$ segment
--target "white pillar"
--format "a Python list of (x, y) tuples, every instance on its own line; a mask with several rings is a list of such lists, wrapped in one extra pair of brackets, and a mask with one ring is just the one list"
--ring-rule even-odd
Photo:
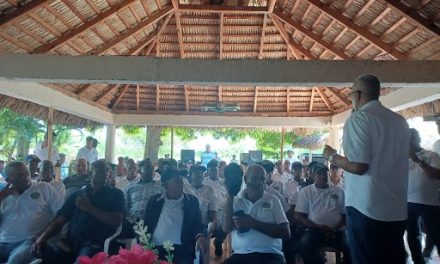
[(328, 140), (328, 145), (329, 145), (334, 148), (338, 151), (339, 154), (340, 150), (339, 137), (339, 133), (340, 127), (338, 126), (333, 126), (330, 128), (330, 132)]
[(115, 146), (115, 145), (116, 125), (107, 125), (106, 141), (105, 158), (107, 162), (113, 163), (114, 162), (115, 150), (114, 152)]

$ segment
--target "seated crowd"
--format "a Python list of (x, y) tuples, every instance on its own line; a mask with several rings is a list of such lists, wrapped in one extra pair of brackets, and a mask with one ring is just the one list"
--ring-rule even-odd
[[(295, 263), (299, 257), (304, 264), (320, 264), (326, 262), (324, 251), (331, 250), (343, 254), (342, 263), (404, 264), (408, 257), (403, 242), (405, 230), (411, 258), (415, 264), (425, 264), (434, 246), (440, 249), (440, 201), (439, 197), (440, 177), (440, 140), (435, 143), (432, 151), (422, 148), (420, 136), (416, 129), (410, 129), (405, 119), (383, 106), (379, 100), (381, 86), (377, 77), (366, 73), (357, 78), (349, 95), (353, 103), (353, 112), (344, 124), (343, 143), (344, 156), (330, 146), (325, 146), (322, 157), (330, 163), (330, 167), (320, 162), (299, 162), (290, 150), (286, 159), (275, 162), (264, 160), (248, 167), (238, 163), (234, 156), (229, 164), (219, 160), (208, 144), (200, 162), (193, 165), (167, 157), (155, 163), (148, 159), (137, 162), (128, 158), (119, 158), (115, 168), (105, 160), (98, 160), (97, 139), (87, 137), (85, 146), (78, 151), (75, 173), (67, 177), (65, 155), (59, 154), (56, 148), (48, 145), (48, 136), (37, 145), (33, 155), (26, 157), (25, 161), (0, 162), (0, 263), (26, 264), (37, 260), (43, 263), (76, 263), (79, 256), (93, 256), (104, 249), (105, 240), (121, 229), (119, 238), (137, 238), (132, 225), (143, 219), (161, 260), (167, 257), (165, 242), (171, 241), (174, 247), (173, 262), (179, 264), (194, 263), (198, 250), (203, 257), (210, 239), (214, 238), (215, 255), (220, 257), (224, 254), (222, 246), (224, 240), (230, 233), (232, 253), (223, 263), (230, 264), (274, 264)], [(421, 221), (426, 235), (426, 248), (422, 252), (421, 233)], [(120, 246), (117, 239), (110, 245), (109, 254), (116, 253)], [(440, 134), (440, 120), (437, 124)]]

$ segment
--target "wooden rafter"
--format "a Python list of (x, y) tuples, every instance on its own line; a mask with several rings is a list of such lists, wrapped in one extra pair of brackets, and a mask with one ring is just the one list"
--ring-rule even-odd
[(298, 7), (301, 1), (302, 0), (296, 0), (292, 7), (290, 14), (291, 12), (291, 15), (294, 11), (295, 13), (295, 11)]
[(140, 86), (138, 83), (136, 86), (136, 108), (139, 112), (140, 108)]
[(218, 101), (221, 102), (223, 101), (222, 94), (222, 87), (220, 84), (218, 87)]
[(180, 58), (183, 59), (184, 57), (184, 49), (183, 36), (182, 25), (180, 17), (181, 15), (179, 9), (179, 5), (178, 0), (171, 0), (174, 10), (175, 19), (177, 35), (178, 36), (179, 50)]
[(389, 34), (393, 32), (396, 29), (402, 25), (407, 19), (404, 17), (402, 17), (382, 34), (382, 37), (384, 37)]
[(185, 103), (185, 110), (188, 111), (189, 111), (189, 87), (186, 85), (184, 85), (184, 89)]
[(262, 59), (263, 57), (264, 43), (265, 33), (267, 21), (267, 14), (264, 15), (262, 30), (260, 41), (259, 55), (259, 59)]
[(42, 18), (37, 15), (37, 14), (31, 12), (27, 14), (30, 17), (54, 35), (54, 36), (59, 37), (61, 36), (61, 33), (59, 32), (51, 25)]
[(152, 42), (154, 43), (150, 44), (150, 46), (146, 49), (145, 56), (149, 56), (154, 48), (156, 45), (157, 47), (158, 42), (154, 42), (156, 43)]
[(272, 13), (275, 7), (276, 3), (277, 0), (269, 0), (268, 3), (268, 13)]
[(0, 19), (0, 29), (1, 29), (6, 26), (13, 22), (18, 21), (18, 20), (39, 8), (52, 3), (56, 1), (54, 0), (34, 0), (29, 2), (29, 3), (17, 8), (16, 10), (7, 14), (1, 16)]
[(286, 104), (286, 109), (287, 107), (286, 112), (289, 113), (290, 111), (290, 88), (287, 88), (286, 93), (286, 101), (287, 99)]
[[(323, 13), (322, 11), (316, 19), (312, 26), (313, 30), (314, 29), (318, 26), (322, 19), (325, 15), (324, 11)], [(326, 34), (321, 34), (324, 35)]]
[(64, 4), (78, 17), (81, 21), (85, 21), (87, 20), (85, 16), (70, 2), (72, 1), (63, 1)]
[(369, 28), (371, 28), (384, 18), (391, 10), (391, 8), (387, 7), (383, 12), (378, 15), (380, 16), (378, 16), (370, 23)]
[(109, 85), (102, 93), (97, 96), (96, 97), (93, 101), (95, 102), (99, 102), (101, 100), (109, 94), (114, 90), (118, 88), (121, 85)]
[(57, 11), (50, 5), (45, 5), (45, 8), (53, 15), (59, 20), (60, 20), (70, 31), (73, 27), (69, 21), (62, 15)]
[(223, 11), (220, 15), (220, 30), (219, 35), (220, 33), (219, 42), (219, 59), (222, 60), (223, 58), (223, 39), (224, 21), (224, 15)]
[(347, 99), (342, 96), (342, 95), (336, 88), (330, 87), (326, 87), (325, 89), (327, 90), (346, 106), (349, 106), (350, 104)]
[(242, 6), (238, 6), (216, 5), (184, 5), (180, 4), (178, 8), (179, 10), (187, 12), (193, 11), (197, 12), (210, 13), (224, 13), (233, 14), (231, 13), (240, 14), (265, 14), (269, 11), (267, 7), (260, 7)]
[(72, 39), (76, 37), (105, 20), (116, 13), (120, 10), (132, 4), (136, 0), (126, 0), (128, 1), (123, 1), (113, 6), (107, 10), (99, 14), (95, 17), (78, 27), (72, 30), (68, 31), (54, 41), (45, 45), (39, 47), (32, 53), (46, 53), (51, 51), (62, 45)]
[(355, 21), (361, 17), (368, 9), (376, 0), (369, 0), (358, 12), (355, 16), (353, 20)]
[(157, 39), (157, 35), (158, 34), (152, 33), (143, 40), (139, 42), (136, 46), (132, 47), (129, 51), (127, 51), (126, 55), (135, 55), (144, 48), (155, 40)]
[(317, 87), (318, 95), (319, 93), (320, 97), (324, 100), (324, 102), (329, 110), (333, 113), (335, 112), (335, 110), (333, 106), (332, 105), (332, 104), (327, 96), (324, 91), (324, 88), (320, 87)]
[(288, 16), (277, 10), (275, 12), (274, 10), (274, 15), (295, 29), (301, 32), (308, 37), (333, 53), (337, 56), (343, 59), (350, 59), (350, 56), (349, 56), (342, 51), (333, 46), (329, 43), (322, 39), (321, 37), (294, 20)]
[(313, 110), (314, 103), (315, 87), (313, 87), (311, 93), (310, 103), (309, 108), (309, 112), (312, 112)]
[(89, 53), (89, 55), (101, 55), (113, 48), (113, 47), (147, 27), (151, 25), (172, 12), (173, 10), (172, 6), (167, 6), (156, 12), (151, 16), (145, 20), (133, 27), (127, 30), (106, 43), (99, 47), (95, 50)]
[(367, 29), (359, 26), (351, 20), (338, 12), (319, 0), (306, 0), (324, 12), (329, 16), (338, 21), (342, 24), (371, 42), (380, 49), (388, 53), (396, 59), (402, 60), (407, 59), (407, 55), (399, 51), (393, 47), (386, 43), (381, 39), (372, 33)]
[(159, 85), (156, 85), (156, 102), (155, 100), (156, 107), (156, 111), (159, 111), (160, 97), (160, 89)]
[(120, 88), (119, 94), (116, 99), (115, 101), (110, 108), (115, 109), (117, 105), (120, 101), (126, 92), (130, 85), (128, 84), (126, 84), (121, 90)]
[(435, 38), (437, 37), (433, 38), (432, 38), (428, 40), (423, 43), (422, 43), (413, 49), (411, 50), (410, 51), (411, 54), (414, 54), (421, 50), (425, 49), (427, 47), (437, 41), (439, 41), (439, 38)]
[(306, 59), (316, 59), (316, 56), (315, 56), (308, 50), (301, 46), (301, 45), (294, 42), (285, 29), (283, 23), (276, 18), (276, 17), (271, 15), (271, 18), (274, 24), (277, 28), (279, 32), (284, 40), (286, 44), (291, 51), (293, 55), (294, 55), (296, 59), (299, 59), (299, 54), (302, 54), (305, 58)]
[(156, 56), (157, 58), (160, 54), (160, 38), (165, 30), (171, 19), (175, 13), (174, 11), (173, 13), (172, 13), (168, 15), (163, 23), (160, 27), (157, 33), (156, 44)]
[(254, 113), (258, 112), (257, 111), (258, 94), (258, 87), (255, 87), (254, 96), (253, 112)]
[(28, 52), (32, 51), (31, 50), (28, 46), (24, 44), (20, 41), (11, 36), (6, 32), (4, 32), (0, 31), (0, 36), (2, 37), (11, 43), (24, 50)]
[(83, 85), (82, 85), (74, 92), (78, 95), (80, 95), (84, 93), (87, 89), (91, 87), (91, 84), (85, 84)]
[(437, 38), (440, 34), (440, 28), (434, 23), (435, 22), (425, 18), (417, 12), (417, 10), (406, 5), (399, 0), (381, 0), (391, 7), (402, 16), (405, 17), (432, 34)]
[(302, 24), (308, 16), (310, 12), (313, 7), (313, 5), (309, 4), (305, 11), (300, 20), (301, 22)]

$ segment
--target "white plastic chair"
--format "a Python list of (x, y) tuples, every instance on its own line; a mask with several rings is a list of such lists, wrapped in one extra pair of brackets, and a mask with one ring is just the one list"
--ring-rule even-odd
[(114, 234), (105, 240), (104, 245), (104, 252), (108, 254), (109, 252), (109, 248), (110, 242), (118, 236), (119, 236), (122, 230), (122, 223), (121, 223), (116, 230)]
[(200, 259), (204, 260), (202, 262), (202, 263), (207, 264), (209, 264), (210, 256), (210, 239), (211, 235), (214, 231), (214, 225), (211, 221), (210, 223), (208, 223), (207, 231), (207, 235), (206, 240), (207, 245), (205, 245), (206, 252), (205, 256), (201, 256), (199, 248), (197, 244), (195, 246), (196, 257), (194, 260), (194, 264), (200, 264)]

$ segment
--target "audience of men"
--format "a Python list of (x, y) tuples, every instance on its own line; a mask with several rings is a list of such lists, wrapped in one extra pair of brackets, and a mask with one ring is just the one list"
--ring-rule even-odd
[(86, 145), (80, 149), (79, 150), (76, 157), (77, 160), (82, 159), (84, 159), (90, 164), (98, 160), (98, 154), (97, 150), (93, 147), (94, 142), (94, 138), (90, 136), (89, 135), (86, 139)]
[(41, 162), (41, 167), (40, 172), (41, 170), (39, 181), (48, 183), (59, 193), (62, 198), (64, 198), (65, 194), (65, 188), (64, 184), (60, 181), (56, 181), (55, 178), (54, 167), (51, 161), (50, 160), (46, 160)]
[(345, 226), (345, 216), (344, 193), (342, 189), (329, 183), (328, 174), (328, 168), (323, 165), (321, 165), (313, 171), (314, 184), (306, 187), (301, 190), (295, 208), (295, 216), (298, 222), (307, 229), (302, 235), (299, 244), (299, 252), (304, 264), (316, 264), (325, 263), (325, 259), (322, 254), (321, 249), (325, 246), (330, 246), (340, 250), (344, 249), (344, 263), (349, 263), (350, 258), (345, 246), (344, 237), (341, 228)]
[[(116, 229), (122, 222), (124, 210), (124, 196), (121, 190), (111, 187), (108, 183), (108, 177), (109, 173), (107, 165), (104, 161), (100, 160), (92, 163), (91, 179), (91, 183), (81, 190), (71, 195), (64, 204), (62, 208), (57, 212), (56, 216), (36, 240), (32, 247), (33, 254), (42, 258), (45, 263), (73, 263), (78, 256), (93, 256), (98, 252), (102, 251), (105, 239), (112, 235)], [(47, 241), (59, 233), (67, 222), (69, 223), (66, 236), (57, 246), (51, 246), (47, 245)]]
[(353, 104), (353, 112), (344, 125), (343, 138), (343, 149), (346, 156), (339, 155), (336, 150), (327, 145), (324, 150), (323, 157), (338, 167), (344, 170), (347, 219), (347, 228), (350, 251), (354, 263), (406, 263), (406, 255), (403, 238), (407, 219), (408, 157), (410, 142), (410, 133), (408, 125), (404, 118), (383, 106), (379, 100), (380, 92), (380, 83), (376, 76), (365, 74), (357, 78), (350, 94)]
[(68, 177), (63, 180), (63, 184), (64, 184), (66, 190), (65, 193), (65, 199), (67, 200), (70, 196), (72, 194), (78, 191), (83, 187), (89, 184), (90, 184), (91, 180), (88, 173), (88, 164), (86, 160), (84, 159), (80, 159), (76, 161), (76, 174)]
[[(34, 153), (40, 160), (49, 160), (49, 153), (48, 136), (46, 132), (44, 139), (44, 141), (42, 142), (37, 143), (35, 148)], [(51, 151), (51, 156), (50, 161), (56, 166), (60, 159), (58, 149), (54, 146), (52, 144)], [(54, 142), (56, 137), (56, 133), (52, 133), (52, 142)]]
[(421, 240), (420, 219), (422, 219), (427, 234), (435, 246), (440, 247), (440, 202), (438, 190), (440, 186), (440, 155), (435, 152), (423, 149), (420, 145), (421, 140), (417, 129), (411, 129), (410, 161), (409, 166), (408, 199), (408, 217), (406, 229), (407, 233), (407, 240), (411, 253), (412, 259), (415, 264), (424, 264), (425, 260), (422, 254)]
[(265, 179), (265, 171), (263, 167), (259, 165), (254, 165), (249, 167), (245, 175), (246, 189), (241, 192), (236, 196), (235, 193), (228, 192), (225, 210), (225, 218), (224, 229), (227, 233), (232, 232), (232, 244), (233, 254), (223, 263), (228, 264), (242, 263), (269, 264), (285, 263), (282, 248), (282, 239), (288, 239), (290, 235), (289, 223), (278, 198), (264, 191)]
[(126, 199), (127, 219), (130, 223), (134, 223), (135, 221), (143, 218), (145, 214), (145, 210), (149, 200), (152, 196), (158, 194), (162, 193), (163, 189), (161, 184), (153, 180), (154, 168), (150, 160), (148, 159), (143, 161), (141, 171), (141, 177), (139, 181), (128, 188), (125, 193)]
[(173, 261), (180, 264), (193, 264), (195, 256), (195, 248), (196, 242), (201, 251), (204, 256), (206, 242), (198, 199), (194, 196), (183, 192), (183, 184), (181, 172), (175, 168), (171, 168), (164, 171), (161, 176), (161, 181), (164, 187), (165, 191), (150, 198), (145, 211), (144, 221), (152, 235), (152, 239), (158, 250), (160, 259), (165, 259), (166, 252), (162, 245), (166, 241), (170, 241), (174, 244)]
[(31, 253), (31, 247), (35, 237), (40, 234), (62, 205), (64, 200), (56, 190), (46, 182), (32, 182), (28, 171), (24, 163), (15, 161), (8, 164), (5, 169), (5, 173), (8, 178), (8, 184), (0, 193), (0, 262), (5, 262), (9, 264), (30, 263), (34, 258)]

